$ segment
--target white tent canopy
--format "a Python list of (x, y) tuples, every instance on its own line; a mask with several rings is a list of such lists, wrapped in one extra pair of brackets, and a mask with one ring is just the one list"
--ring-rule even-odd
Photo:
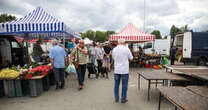
[(85, 38), (84, 41), (85, 44), (90, 44), (94, 41), (91, 41), (89, 38)]

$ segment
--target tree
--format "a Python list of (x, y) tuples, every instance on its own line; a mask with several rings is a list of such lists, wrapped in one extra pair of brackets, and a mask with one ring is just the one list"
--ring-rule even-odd
[(177, 27), (174, 26), (176, 25), (172, 25), (171, 29), (170, 30), (170, 35), (172, 40), (173, 38), (172, 42), (173, 41), (171, 45), (172, 48), (175, 38), (175, 36), (176, 36), (178, 32), (183, 32)]
[(115, 34), (115, 31), (106, 31), (105, 35), (106, 33), (105, 40), (106, 41), (107, 41), (109, 37), (109, 35), (114, 34)]
[(188, 31), (188, 24), (186, 24), (186, 25), (181, 27), (180, 30), (180, 32), (184, 32)]
[(85, 37), (86, 37), (90, 39), (90, 40), (94, 40), (95, 36), (95, 32), (92, 30), (88, 30), (87, 32), (86, 30)]
[(162, 39), (161, 35), (159, 30), (155, 30), (150, 34), (154, 34), (156, 39)]
[(0, 17), (0, 23), (4, 22), (13, 21), (11, 20), (16, 20), (16, 17), (11, 15), (5, 14), (1, 14)]
[(162, 39), (167, 39), (168, 36), (167, 35), (163, 37), (165, 38)]
[(82, 39), (86, 38), (86, 37), (85, 33), (81, 33), (80, 32), (81, 36)]
[(104, 42), (106, 40), (106, 36), (105, 32), (97, 31), (96, 30), (96, 35), (95, 40), (98, 42)]

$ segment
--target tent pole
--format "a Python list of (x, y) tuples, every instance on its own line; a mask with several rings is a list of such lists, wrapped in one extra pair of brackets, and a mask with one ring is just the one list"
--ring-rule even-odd
[(63, 40), (64, 46), (65, 49), (65, 34), (63, 36), (64, 38)]
[(27, 39), (29, 35), (28, 33), (24, 33), (24, 39), (26, 44), (25, 53), (25, 61), (24, 59), (25, 63), (24, 61), (25, 64), (29, 64), (29, 57), (28, 44), (28, 39)]
[(153, 55), (155, 52), (155, 39), (153, 42), (153, 47), (154, 51)]

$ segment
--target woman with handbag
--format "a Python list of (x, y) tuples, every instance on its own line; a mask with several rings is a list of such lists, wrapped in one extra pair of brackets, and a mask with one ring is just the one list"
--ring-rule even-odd
[(73, 62), (75, 62), (74, 64), (77, 70), (78, 80), (79, 85), (78, 90), (84, 89), (83, 88), (84, 82), (86, 69), (87, 59), (88, 54), (87, 51), (86, 47), (84, 47), (84, 42), (83, 40), (79, 40), (79, 44), (73, 49), (70, 55), (70, 58), (74, 57), (75, 59), (76, 57), (76, 61)]

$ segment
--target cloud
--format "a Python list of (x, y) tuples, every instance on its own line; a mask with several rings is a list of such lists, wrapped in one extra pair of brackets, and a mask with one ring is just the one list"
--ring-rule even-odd
[[(30, 12), (38, 6), (40, 6), (49, 13), (62, 21), (63, 21), (73, 29), (79, 32), (83, 32), (90, 29), (97, 30), (95, 29), (102, 30), (113, 30), (119, 32), (123, 28), (130, 22), (134, 24), (142, 30), (144, 23), (144, 0), (129, 0), (131, 1), (124, 0), (61, 0), (63, 1), (57, 0), (0, 0), (0, 13), (7, 13), (15, 15), (20, 18)], [(173, 24), (180, 27), (186, 24), (192, 29), (199, 30), (206, 30), (208, 27), (208, 23), (206, 22), (208, 18), (207, 14), (208, 10), (207, 6), (208, 2), (207, 0), (159, 0), (161, 1), (155, 0), (145, 0), (145, 28), (152, 31), (156, 29), (161, 31), (162, 35), (166, 35), (169, 34), (170, 29)]]

